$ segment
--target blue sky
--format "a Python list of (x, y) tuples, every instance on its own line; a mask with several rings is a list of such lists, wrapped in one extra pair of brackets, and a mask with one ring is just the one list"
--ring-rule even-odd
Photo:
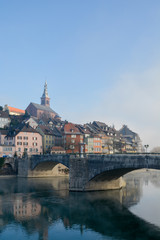
[(110, 125), (114, 124), (118, 130), (125, 123), (134, 131), (138, 132), (144, 144), (149, 143), (151, 147), (160, 145), (160, 106), (160, 33), (159, 29), (160, 21), (160, 0), (154, 0), (65, 0), (18, 0), (0, 0), (0, 84), (1, 88), (0, 105), (6, 104), (19, 108), (25, 109), (30, 102), (40, 103), (40, 98), (42, 94), (45, 80), (48, 82), (48, 90), (51, 101), (51, 107), (61, 115), (63, 119), (78, 123), (89, 122), (95, 120), (103, 121)]

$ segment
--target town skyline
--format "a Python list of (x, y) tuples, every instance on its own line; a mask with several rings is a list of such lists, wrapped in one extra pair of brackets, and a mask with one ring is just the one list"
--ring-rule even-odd
[(160, 73), (160, 48), (159, 44), (160, 40), (159, 28), (160, 14), (160, 2), (156, 0), (152, 2), (148, 0), (129, 2), (125, 0), (121, 2), (117, 0), (113, 2), (105, 1), (63, 1), (59, 2), (53, 1), (28, 1), (24, 4), (20, 0), (8, 1), (2, 0), (0, 4), (0, 28), (2, 37), (0, 39), (0, 72), (1, 86), (0, 105), (8, 104), (24, 110), (30, 101), (38, 102), (42, 87), (47, 79), (51, 101), (51, 105), (63, 118), (76, 123), (83, 123), (95, 120), (101, 121), (110, 125), (114, 124), (118, 130), (124, 123), (139, 134), (144, 144), (150, 144), (150, 149), (160, 145), (160, 138), (159, 134), (160, 128), (159, 95), (160, 83), (159, 79)]
[[(131, 127), (126, 124), (122, 124), (119, 128), (115, 127), (115, 124), (114, 123), (110, 124), (104, 121), (99, 121), (99, 118), (98, 120), (93, 119), (89, 122), (90, 121), (86, 122), (80, 122), (82, 121), (77, 122), (74, 122), (65, 118), (61, 120), (64, 120), (62, 121), (67, 121), (67, 122), (79, 125), (80, 124), (85, 125), (87, 123), (91, 124), (91, 123), (95, 122), (94, 121), (103, 123), (107, 125), (109, 127), (114, 128), (119, 131), (125, 126), (130, 128)], [(49, 99), (49, 106), (51, 107), (53, 106), (50, 106), (50, 101), (51, 99), (48, 93), (47, 81), (45, 81), (44, 88), (43, 92), (42, 90), (42, 96), (38, 98), (41, 99), (38, 104), (40, 105), (43, 104), (42, 101), (43, 95), (44, 97), (45, 91), (46, 91), (48, 99)], [(14, 108), (23, 112), (24, 112), (27, 111), (28, 107), (23, 109), (16, 108), (18, 107), (16, 106), (9, 106), (10, 110), (12, 111), (12, 107), (14, 110)], [(8, 106), (8, 104), (5, 104), (3, 110), (7, 110)], [(152, 149), (150, 149), (150, 145), (146, 144), (149, 146), (147, 148), (151, 150), (155, 147), (158, 147), (158, 145), (154, 145)], [(145, 143), (143, 141), (143, 139), (140, 140), (142, 140), (142, 144), (145, 150), (144, 144), (145, 146)], [(59, 113), (53, 112), (56, 113), (59, 118), (60, 116), (60, 120), (61, 119), (61, 115), (57, 114)], [(32, 100), (30, 104), (34, 104)], [(41, 104), (39, 104), (40, 102), (41, 100)], [(32, 113), (30, 116), (32, 117)], [(134, 133), (133, 129), (132, 130)], [(138, 131), (137, 133), (139, 134)], [(36, 102), (35, 104), (37, 104)], [(29, 104), (28, 106), (30, 106)], [(21, 113), (23, 114), (25, 113)], [(52, 104), (52, 101), (51, 102)]]

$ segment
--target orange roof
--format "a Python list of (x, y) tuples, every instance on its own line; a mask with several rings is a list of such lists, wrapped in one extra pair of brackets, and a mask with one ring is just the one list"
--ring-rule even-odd
[(25, 110), (23, 110), (16, 108), (8, 106), (9, 112), (13, 112), (18, 113), (25, 114)]

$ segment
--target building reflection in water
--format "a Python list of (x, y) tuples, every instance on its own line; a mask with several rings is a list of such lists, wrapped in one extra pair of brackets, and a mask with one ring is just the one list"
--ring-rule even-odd
[[(84, 229), (91, 229), (94, 231), (106, 236), (110, 236), (115, 235), (119, 240), (119, 235), (125, 239), (131, 235), (130, 225), (134, 223), (139, 225), (139, 234), (144, 231), (146, 231), (142, 234), (151, 234), (160, 237), (160, 232), (153, 232), (148, 225), (128, 211), (128, 208), (138, 203), (143, 193), (143, 184), (148, 180), (153, 181), (156, 185), (156, 175), (158, 183), (160, 178), (159, 174), (145, 172), (142, 179), (142, 171), (136, 174), (125, 175), (125, 179), (127, 183), (126, 188), (119, 190), (97, 192), (77, 193), (69, 193), (68, 188), (68, 179), (63, 177), (50, 179), (1, 179), (0, 196), (0, 233), (3, 231), (4, 227), (11, 223), (19, 224), (24, 228), (28, 235), (32, 235), (36, 231), (39, 235), (39, 239), (43, 240), (47, 240), (49, 231), (58, 221), (62, 222), (65, 229), (72, 229), (75, 225), (79, 227), (79, 231), (83, 234)], [(124, 224), (126, 227), (126, 232), (122, 231)]]
[(41, 211), (41, 205), (38, 203), (34, 201), (29, 200), (27, 201), (23, 201), (22, 197), (20, 197), (16, 199), (13, 203), (13, 215), (14, 215), (16, 219), (20, 220), (21, 219), (27, 219), (31, 218), (36, 217), (39, 215), (40, 215)]

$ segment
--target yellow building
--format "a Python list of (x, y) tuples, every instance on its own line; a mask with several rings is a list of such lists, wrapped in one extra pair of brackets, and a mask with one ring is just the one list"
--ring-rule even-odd
[(55, 126), (53, 129), (50, 129), (48, 126), (40, 125), (37, 127), (37, 131), (39, 131), (39, 132), (42, 136), (43, 149), (43, 153), (50, 153), (53, 146), (61, 146), (62, 144), (62, 136), (61, 134)]

